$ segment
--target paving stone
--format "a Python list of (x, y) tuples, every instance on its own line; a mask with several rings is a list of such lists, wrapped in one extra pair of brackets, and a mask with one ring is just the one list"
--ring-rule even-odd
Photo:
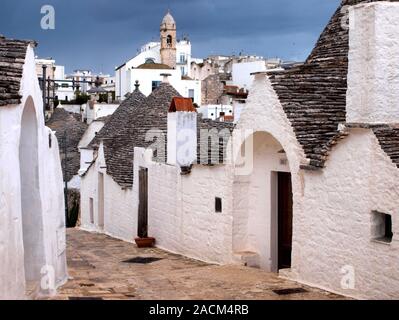
[[(235, 266), (225, 266), (211, 265), (157, 249), (139, 249), (133, 244), (113, 239), (105, 235), (90, 233), (76, 229), (69, 229), (67, 233), (67, 251), (69, 274), (74, 278), (60, 288), (57, 296), (50, 299), (66, 300), (71, 297), (90, 298), (101, 298), (105, 300), (156, 300), (185, 300), (189, 299), (208, 300), (245, 300), (249, 299), (266, 300), (346, 299), (340, 296), (298, 284), (294, 282), (279, 278), (276, 274), (268, 273), (258, 269)], [(121, 262), (136, 257), (151, 257), (164, 259), (150, 264), (129, 264)], [(273, 289), (304, 288), (307, 292), (280, 296), (272, 291)]]

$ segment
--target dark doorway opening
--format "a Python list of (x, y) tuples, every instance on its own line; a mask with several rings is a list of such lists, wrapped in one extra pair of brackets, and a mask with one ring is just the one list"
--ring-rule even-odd
[(282, 269), (291, 268), (292, 237), (293, 209), (292, 184), (291, 174), (287, 173), (279, 172), (278, 175), (278, 270)]
[(139, 201), (138, 224), (138, 238), (148, 238), (148, 168), (141, 168), (139, 171)]

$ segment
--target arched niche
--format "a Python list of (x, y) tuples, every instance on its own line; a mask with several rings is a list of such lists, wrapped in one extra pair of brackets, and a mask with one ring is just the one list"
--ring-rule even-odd
[(32, 294), (40, 290), (41, 271), (45, 264), (42, 208), (40, 195), (39, 176), (38, 141), (38, 129), (37, 118), (33, 99), (30, 96), (25, 103), (21, 120), (21, 130), (19, 150), (20, 175), (21, 191), (21, 206), (22, 228), (24, 252), (24, 266), (27, 294)]

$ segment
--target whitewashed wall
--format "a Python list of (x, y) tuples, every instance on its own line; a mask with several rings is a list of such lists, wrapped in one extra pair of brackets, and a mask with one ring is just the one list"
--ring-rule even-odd
[[(0, 262), (0, 299), (25, 299), (24, 245), (23, 240), (21, 206), (21, 192), (19, 157), (19, 151), (21, 128), (21, 119), (24, 107), (28, 103), (33, 103), (36, 112), (38, 141), (38, 171), (41, 211), (38, 215), (37, 223), (27, 232), (34, 233), (36, 228), (42, 229), (45, 263), (53, 269), (55, 276), (55, 288), (64, 283), (67, 277), (65, 249), (65, 223), (62, 174), (56, 137), (44, 124), (43, 108), (41, 94), (36, 74), (33, 48), (28, 46), (21, 84), (22, 103), (17, 106), (4, 107), (0, 109), (0, 133), (1, 137), (0, 144), (0, 177), (0, 219), (2, 223), (0, 227), (0, 256), (3, 257)], [(54, 294), (53, 290), (42, 290), (42, 294)], [(49, 147), (49, 134), (52, 140), (52, 148)]]
[[(398, 177), (399, 173), (397, 168), (382, 150), (374, 134), (368, 130), (351, 130), (349, 137), (342, 141), (333, 149), (324, 169), (315, 172), (299, 170), (299, 166), (304, 160), (302, 149), (298, 144), (279, 102), (267, 79), (258, 75), (250, 94), (249, 98), (236, 129), (252, 128), (256, 131), (268, 132), (277, 140), (286, 151), (293, 182), (293, 228), (292, 267), (290, 272), (284, 271), (280, 275), (311, 285), (358, 298), (399, 298), (399, 277), (396, 269), (398, 256), (397, 223), (399, 192)], [(393, 215), (394, 241), (390, 244), (373, 241), (372, 224), (372, 214), (374, 210)], [(355, 288), (347, 290), (342, 284), (348, 278), (344, 277), (352, 267), (354, 272)], [(242, 208), (239, 197), (234, 204), (234, 221), (242, 222)], [(248, 240), (248, 235), (234, 230), (233, 234), (243, 242)], [(241, 177), (235, 181), (255, 186), (251, 180)], [(264, 169), (269, 165), (265, 158)], [(256, 231), (256, 225), (251, 230)]]
[[(240, 252), (248, 250), (257, 254), (259, 266), (268, 271), (276, 271), (277, 257), (275, 239), (275, 229), (276, 225), (273, 221), (277, 208), (273, 207), (273, 199), (276, 187), (275, 172), (291, 172), (292, 176), (294, 222), (292, 260), (293, 266), (298, 258), (297, 234), (295, 230), (296, 221), (300, 217), (295, 214), (301, 210), (301, 199), (303, 192), (303, 174), (300, 169), (300, 164), (305, 162), (303, 150), (297, 141), (293, 130), (273, 89), (269, 80), (265, 74), (257, 74), (255, 78), (245, 107), (236, 126), (234, 144), (234, 156), (246, 140), (247, 148), (251, 146), (250, 142), (253, 137), (253, 150), (248, 149), (248, 153), (254, 155), (253, 160), (247, 158), (246, 162), (248, 167), (245, 171), (236, 169), (236, 173), (234, 177), (234, 205), (233, 212), (234, 222), (233, 226), (234, 242), (234, 253), (240, 257)], [(278, 153), (279, 148), (284, 150), (287, 163), (279, 163), (283, 155)]]
[(290, 172), (290, 170), (285, 154), (279, 153), (282, 147), (271, 135), (263, 132), (256, 132), (253, 138), (254, 150), (253, 169), (251, 174), (246, 176), (235, 176), (234, 185), (233, 246), (234, 253), (237, 258), (246, 259), (245, 256), (249, 251), (253, 257), (252, 266), (256, 266), (268, 271), (277, 272), (277, 266), (278, 236), (277, 232), (278, 222), (277, 205), (277, 172)]
[(233, 63), (232, 68), (232, 79), (233, 83), (241, 88), (249, 89), (251, 87), (254, 77), (250, 73), (266, 71), (266, 64), (264, 60), (258, 61), (245, 62), (237, 63)]
[(201, 85), (202, 87), (201, 81), (197, 80), (180, 80), (180, 81), (174, 84), (172, 84), (181, 95), (188, 98), (190, 97), (189, 94), (190, 89), (194, 90), (194, 96), (190, 98), (193, 98), (193, 102), (199, 105), (201, 105)]
[[(114, 181), (112, 177), (106, 174), (104, 154), (102, 143), (99, 149), (97, 158), (95, 162), (81, 179), (81, 219), (82, 221), (81, 228), (85, 230), (105, 233), (113, 237), (130, 242), (132, 242), (137, 234), (137, 210), (134, 206), (133, 193), (131, 189), (123, 189)], [(99, 206), (98, 185), (99, 173), (104, 173), (104, 228), (99, 226)], [(94, 223), (91, 222), (90, 213), (90, 198), (93, 198), (93, 203)]]
[(80, 148), (84, 148), (88, 146), (95, 136), (103, 127), (105, 123), (104, 121), (95, 120), (90, 124), (79, 142), (78, 147)]
[(224, 111), (225, 115), (232, 116), (233, 114), (233, 106), (229, 105), (223, 105), (217, 104), (219, 105), (203, 105), (199, 108), (198, 112), (202, 114), (204, 119), (205, 118), (215, 120), (219, 119), (220, 117), (220, 113)]
[(351, 8), (350, 12), (349, 57), (347, 116), (349, 122), (384, 123), (399, 123), (399, 117), (399, 58), (399, 4), (394, 2), (376, 2), (359, 5)]
[[(232, 217), (230, 213), (232, 209), (231, 172), (227, 166), (217, 166), (213, 167), (201, 166), (194, 166), (192, 172), (185, 176), (180, 175), (180, 168), (164, 164), (155, 163), (149, 160), (149, 155), (143, 156), (144, 150), (136, 147), (135, 152), (135, 177), (140, 166), (148, 168), (149, 184), (149, 236), (155, 237), (157, 247), (193, 258), (208, 262), (224, 264), (232, 262)], [(215, 213), (215, 197), (222, 198), (223, 209), (221, 213)], [(136, 180), (134, 190), (138, 191)], [(135, 200), (139, 199), (136, 192)]]
[[(184, 75), (191, 76), (191, 59), (192, 55), (191, 52), (192, 50), (190, 41), (182, 40), (177, 42), (176, 47), (176, 56), (177, 68), (180, 69), (180, 67), (184, 67), (185, 73), (181, 75)], [(185, 64), (181, 64), (180, 58), (181, 54), (185, 56)]]
[[(374, 134), (367, 130), (351, 130), (350, 136), (343, 141), (334, 149), (327, 162), (324, 170), (317, 172), (309, 172), (305, 174), (303, 205), (303, 210), (293, 214), (301, 217), (296, 222), (295, 229), (297, 234), (298, 256), (292, 270), (292, 277), (302, 282), (358, 298), (387, 299), (399, 297), (399, 273), (397, 266), (399, 255), (398, 225), (399, 203), (399, 170), (382, 151)], [(372, 210), (375, 210), (392, 215), (394, 238), (391, 244), (373, 241), (372, 226)], [(354, 289), (345, 289), (345, 274), (353, 269), (354, 273)]]
[(111, 115), (112, 115), (119, 106), (119, 104), (110, 104), (100, 103), (96, 103), (95, 106), (95, 111), (94, 120)]
[(76, 113), (78, 114), (82, 114), (82, 110), (84, 110), (85, 106), (86, 105), (65, 105), (61, 104), (57, 107), (60, 108), (61, 108), (67, 111), (68, 112)]

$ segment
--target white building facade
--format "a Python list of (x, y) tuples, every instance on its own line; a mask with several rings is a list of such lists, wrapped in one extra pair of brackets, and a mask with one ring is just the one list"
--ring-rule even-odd
[[(192, 58), (191, 51), (191, 42), (186, 38), (179, 40), (176, 39), (176, 23), (169, 12), (164, 18), (161, 24), (161, 42), (150, 42), (142, 46), (138, 55), (117, 68), (115, 72), (115, 86), (116, 98), (120, 100), (124, 99), (127, 93), (133, 92), (135, 82), (139, 81), (143, 93), (148, 96), (157, 85), (162, 82), (163, 77), (161, 74), (166, 72), (170, 74), (170, 82), (178, 91), (182, 96), (186, 97), (193, 98), (195, 103), (200, 104), (201, 88), (201, 81), (195, 81), (190, 78), (191, 74), (191, 62)], [(170, 37), (171, 43), (167, 43), (166, 37), (162, 38), (164, 28)], [(153, 63), (155, 65), (150, 69), (145, 66), (149, 63)], [(170, 50), (170, 55), (160, 53)]]
[[(0, 264), (0, 299), (19, 299), (34, 298), (41, 295), (55, 294), (56, 288), (67, 281), (66, 259), (65, 218), (62, 176), (57, 139), (54, 134), (44, 123), (43, 104), (35, 66), (34, 45), (28, 42), (8, 39), (0, 36), (1, 49), (0, 60), (4, 57), (15, 60), (13, 64), (6, 60), (2, 63), (8, 70), (8, 75), (13, 74), (18, 81), (18, 89), (13, 85), (0, 90), (0, 133), (2, 137), (0, 144), (1, 182), (0, 181), (1, 197), (0, 214), (2, 223), (0, 227), (0, 254), (2, 258)], [(44, 277), (49, 281), (43, 281)]]

